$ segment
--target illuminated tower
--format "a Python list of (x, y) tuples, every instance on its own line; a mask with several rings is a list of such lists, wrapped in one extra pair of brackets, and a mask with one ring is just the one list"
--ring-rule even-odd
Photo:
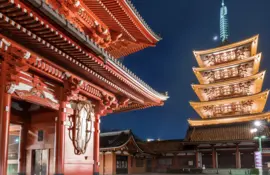
[(222, 43), (223, 43), (228, 41), (229, 33), (228, 15), (228, 10), (226, 6), (225, 5), (224, 0), (222, 0), (222, 6), (220, 10), (220, 36)]

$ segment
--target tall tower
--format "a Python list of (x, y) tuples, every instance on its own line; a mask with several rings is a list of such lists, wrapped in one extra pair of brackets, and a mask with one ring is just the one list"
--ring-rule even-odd
[(258, 35), (240, 42), (204, 51), (195, 51), (194, 54), (199, 65), (199, 68), (192, 68), (200, 84), (196, 85), (192, 85), (192, 87), (199, 98), (201, 102), (190, 102), (190, 105), (193, 107), (203, 120), (200, 121), (196, 120), (189, 120), (190, 125), (195, 125), (199, 124), (202, 125), (212, 123), (218, 124), (226, 121), (228, 122), (249, 120), (260, 116), (265, 106), (269, 90), (261, 92), (265, 71), (259, 72), (259, 67), (262, 53), (257, 54)]
[(224, 0), (222, 0), (222, 6), (220, 10), (220, 36), (222, 43), (224, 43), (228, 41), (229, 34), (229, 30), (228, 15), (228, 10), (226, 6), (225, 5)]
[[(207, 50), (199, 51), (193, 51), (199, 67), (192, 68), (200, 84), (193, 84), (192, 87), (201, 102), (190, 102), (190, 104), (202, 119), (189, 119), (188, 121), (192, 132), (188, 132), (187, 139), (193, 141), (203, 141), (224, 140), (226, 133), (215, 134), (202, 137), (206, 133), (212, 133), (214, 127), (221, 128), (226, 132), (226, 127), (230, 126), (226, 124), (239, 124), (242, 128), (243, 122), (248, 122), (254, 120), (270, 120), (270, 112), (264, 113), (263, 112), (268, 97), (269, 91), (267, 90), (262, 92), (262, 86), (264, 79), (265, 71), (258, 72), (262, 55), (261, 53), (257, 53), (258, 39), (258, 35), (254, 36), (254, 37), (238, 42)], [(221, 39), (223, 43), (227, 41), (229, 36), (228, 27), (227, 7), (225, 5), (223, 0), (220, 15), (220, 31)], [(244, 140), (252, 139), (252, 136), (248, 130), (238, 138)], [(236, 129), (233, 130), (237, 133), (232, 134), (236, 140), (238, 135), (236, 134), (244, 132)], [(212, 130), (206, 131), (208, 127), (200, 127), (203, 126), (211, 126)], [(250, 126), (248, 123), (247, 128)], [(220, 126), (225, 124), (226, 126)]]
[[(257, 52), (258, 40), (259, 35), (231, 44), (227, 43), (229, 34), (228, 27), (227, 9), (223, 0), (222, 3), (220, 21), (220, 27), (222, 46), (216, 48), (200, 51), (193, 51), (199, 66), (192, 68), (200, 84), (193, 84), (192, 87), (200, 101), (198, 102), (190, 102), (190, 104), (202, 119), (188, 119), (189, 127), (186, 134), (185, 141), (196, 146), (196, 167), (202, 167), (203, 164), (207, 168), (250, 168), (254, 167), (254, 160), (253, 153), (257, 146), (254, 142), (255, 134), (250, 132), (254, 125), (254, 120), (260, 120), (265, 123), (268, 123), (270, 118), (270, 112), (263, 112), (268, 97), (269, 91), (262, 91), (262, 87), (265, 75), (265, 71), (259, 71), (262, 54)], [(270, 132), (269, 127), (264, 127), (261, 133), (269, 138)]]

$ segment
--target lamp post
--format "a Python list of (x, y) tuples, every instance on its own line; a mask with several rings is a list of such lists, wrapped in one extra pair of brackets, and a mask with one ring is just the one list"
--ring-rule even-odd
[(253, 128), (249, 131), (252, 133), (257, 135), (253, 138), (257, 140), (258, 140), (259, 144), (259, 152), (262, 152), (262, 139), (265, 139), (266, 137), (267, 136), (263, 135), (264, 125), (262, 121), (255, 121), (254, 124), (255, 128)]
[(266, 137), (267, 136), (263, 135), (264, 128), (265, 126), (263, 122), (261, 121), (255, 121), (254, 124), (255, 127), (250, 130), (250, 131), (252, 134), (256, 134), (257, 135), (253, 138), (257, 140), (258, 140), (259, 144), (259, 149), (257, 153), (255, 151), (255, 167), (259, 169), (259, 174), (262, 175), (262, 139), (265, 139)]

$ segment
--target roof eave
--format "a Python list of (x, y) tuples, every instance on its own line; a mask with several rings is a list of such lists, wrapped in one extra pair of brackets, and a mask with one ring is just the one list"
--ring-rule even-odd
[(105, 63), (106, 61), (110, 63), (117, 69), (126, 75), (130, 81), (133, 81), (136, 85), (141, 87), (145, 92), (152, 95), (153, 97), (162, 101), (166, 101), (169, 97), (160, 93), (159, 93), (153, 89), (140, 79), (133, 73), (127, 69), (124, 65), (110, 55), (109, 53), (99, 46), (92, 40), (88, 38), (88, 35), (78, 30), (76, 27), (69, 23), (69, 21), (57, 12), (54, 10), (47, 4), (41, 0), (25, 0), (29, 3), (38, 9), (44, 14), (59, 25), (74, 37), (80, 41), (86, 46), (92, 50), (98, 55), (100, 55), (102, 59), (103, 59)]

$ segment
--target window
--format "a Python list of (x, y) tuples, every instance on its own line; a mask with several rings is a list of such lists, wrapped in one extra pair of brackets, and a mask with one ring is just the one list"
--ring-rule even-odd
[(238, 69), (234, 67), (234, 68), (231, 69), (232, 78), (233, 77), (234, 77), (238, 75)]
[(226, 105), (228, 106), (224, 106), (224, 113), (228, 113), (232, 112), (232, 110), (231, 105)]
[(237, 94), (241, 92), (240, 89), (239, 84), (235, 84), (234, 86), (233, 84), (234, 92), (235, 93)]
[(216, 71), (214, 74), (216, 80), (217, 78), (217, 80), (220, 79), (220, 71)]
[(218, 97), (220, 96), (220, 90), (221, 89), (217, 88), (215, 90), (215, 96)]
[(143, 167), (144, 165), (144, 160), (142, 159), (136, 159), (136, 167)]
[(241, 112), (241, 105), (240, 104), (236, 104), (235, 107), (237, 112)]
[(224, 87), (223, 92), (224, 95), (230, 95), (231, 93), (231, 89), (228, 85), (227, 87)]
[(162, 159), (159, 159), (158, 161), (159, 165), (168, 165), (166, 166), (171, 165), (172, 165), (172, 159), (170, 158), (166, 158)]

